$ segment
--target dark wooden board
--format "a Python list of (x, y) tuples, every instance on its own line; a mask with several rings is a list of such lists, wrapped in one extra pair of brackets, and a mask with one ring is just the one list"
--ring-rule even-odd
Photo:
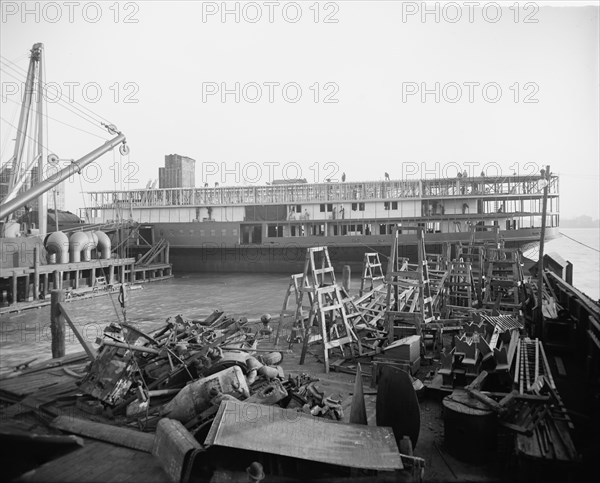
[(398, 445), (404, 434), (410, 438), (414, 449), (416, 446), (420, 429), (420, 410), (417, 396), (414, 390), (410, 376), (405, 371), (388, 366), (382, 368), (378, 386), (376, 406), (376, 421), (378, 426), (387, 426), (392, 427)]

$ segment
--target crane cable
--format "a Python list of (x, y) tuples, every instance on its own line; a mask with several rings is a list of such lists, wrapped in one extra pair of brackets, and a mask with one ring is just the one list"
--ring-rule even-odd
[(562, 232), (560, 232), (561, 235), (566, 237), (567, 238), (592, 250), (600, 253), (600, 250), (590, 246), (571, 237), (567, 235)]

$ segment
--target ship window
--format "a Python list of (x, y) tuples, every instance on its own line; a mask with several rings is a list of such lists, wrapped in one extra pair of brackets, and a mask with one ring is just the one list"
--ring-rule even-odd
[(365, 203), (361, 202), (360, 204), (359, 202), (359, 211), (365, 211)]
[(215, 235), (215, 230), (213, 229), (210, 230), (210, 234), (213, 238)]
[(327, 204), (327, 212), (332, 212), (333, 209), (333, 205), (331, 204)]
[(392, 210), (397, 210), (398, 208), (398, 203), (397, 201), (393, 201), (392, 204)]
[(301, 205), (296, 205), (295, 209), (296, 211), (296, 213), (301, 213)]
[(357, 211), (358, 205), (358, 203), (352, 203), (352, 211)]
[(283, 237), (283, 226), (281, 225), (268, 225), (267, 232), (267, 236), (270, 237)]
[(325, 212), (325, 204), (321, 204), (320, 207), (320, 212)]
[(205, 233), (204, 230), (199, 230), (200, 236), (203, 237), (204, 237)]
[(380, 224), (379, 227), (379, 234), (381, 235), (385, 235), (386, 233), (386, 225), (384, 224)]
[(386, 202), (388, 201), (384, 202), (384, 209), (386, 210), (390, 210), (390, 202)]
[(233, 228), (232, 231), (232, 235), (236, 236), (238, 235), (238, 231), (237, 228)]
[(227, 234), (227, 230), (225, 229), (221, 229), (221, 236), (226, 236)]

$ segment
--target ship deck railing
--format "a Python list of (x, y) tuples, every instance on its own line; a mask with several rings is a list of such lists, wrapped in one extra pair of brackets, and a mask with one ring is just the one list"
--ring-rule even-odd
[[(90, 206), (96, 208), (113, 208), (116, 204), (129, 207), (158, 207), (162, 206), (235, 205), (294, 204), (327, 202), (354, 202), (403, 199), (412, 200), (444, 198), (466, 198), (523, 197), (540, 198), (544, 195), (539, 176), (511, 176), (498, 178), (479, 177), (423, 180), (401, 180), (358, 182), (303, 183), (257, 186), (164, 188), (114, 191), (99, 191), (89, 192)], [(558, 196), (558, 177), (554, 176), (550, 181), (549, 196)]]

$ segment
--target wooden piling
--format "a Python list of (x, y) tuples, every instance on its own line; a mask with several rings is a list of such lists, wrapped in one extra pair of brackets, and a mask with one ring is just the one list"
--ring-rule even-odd
[(39, 300), (40, 296), (40, 285), (39, 262), (39, 252), (38, 247), (34, 247), (33, 253), (34, 259), (34, 300)]
[(18, 290), (17, 275), (16, 271), (13, 271), (12, 276), (12, 303), (13, 305), (17, 303), (18, 299)]
[(49, 273), (47, 272), (43, 274), (44, 277), (43, 288), (44, 300), (47, 296), (49, 291)]
[(344, 289), (348, 292), (350, 291), (351, 281), (351, 267), (348, 265), (344, 265), (343, 270), (343, 278), (342, 285)]
[(59, 277), (61, 274), (62, 273), (57, 270), (55, 270), (54, 273), (54, 278), (53, 289), (55, 290), (59, 290), (62, 288), (60, 283), (61, 281)]
[(65, 321), (60, 308), (59, 303), (65, 301), (65, 292), (62, 290), (53, 290), (51, 293), (51, 329), (52, 341), (51, 345), (52, 349), (52, 357), (55, 358), (63, 357), (65, 354)]

